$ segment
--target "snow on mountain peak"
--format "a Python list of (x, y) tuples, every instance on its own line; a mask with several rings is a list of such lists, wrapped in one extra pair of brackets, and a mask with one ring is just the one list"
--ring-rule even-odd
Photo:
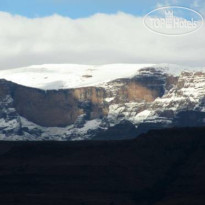
[(183, 71), (205, 71), (205, 68), (197, 68), (180, 66), (176, 65), (166, 64), (120, 64), (98, 65), (88, 65), (66, 64), (45, 64), (43, 65), (35, 65), (27, 67), (5, 70), (0, 70), (0, 78), (30, 87), (48, 90), (57, 89), (77, 88), (82, 87), (93, 86), (102, 84), (116, 79), (125, 78), (129, 78), (137, 75), (139, 70), (143, 68), (149, 67), (153, 67), (169, 74), (175, 75), (179, 75)]

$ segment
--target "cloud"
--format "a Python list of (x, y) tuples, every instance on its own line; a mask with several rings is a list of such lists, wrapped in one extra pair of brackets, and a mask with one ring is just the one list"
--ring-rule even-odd
[(204, 27), (197, 31), (189, 35), (174, 37), (163, 36), (150, 32), (143, 24), (143, 18), (119, 12), (119, 13), (110, 15), (106, 14), (97, 14), (88, 18), (74, 19), (57, 15), (41, 18), (30, 19), (22, 16), (14, 15), (0, 11), (0, 69), (24, 66), (33, 64), (56, 63), (102, 64), (113, 63), (175, 63), (193, 65), (205, 65), (205, 59), (203, 55), (205, 52), (205, 44)]

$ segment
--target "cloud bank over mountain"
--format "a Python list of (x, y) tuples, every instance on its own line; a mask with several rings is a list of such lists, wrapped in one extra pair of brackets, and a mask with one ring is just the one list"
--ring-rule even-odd
[(116, 14), (97, 14), (86, 18), (74, 19), (57, 15), (33, 19), (17, 15), (12, 15), (5, 12), (0, 12), (0, 51), (1, 55), (0, 62), (0, 69), (24, 66), (33, 64), (56, 63), (100, 64), (117, 63), (172, 63), (203, 66), (205, 63), (205, 59), (203, 55), (205, 52), (205, 26), (193, 33), (185, 35), (172, 37), (156, 34), (148, 30), (143, 23), (143, 18), (120, 12)]

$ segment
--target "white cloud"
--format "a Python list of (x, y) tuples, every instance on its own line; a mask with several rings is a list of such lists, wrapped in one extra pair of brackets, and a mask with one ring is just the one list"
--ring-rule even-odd
[(205, 50), (205, 44), (204, 27), (194, 33), (188, 35), (175, 37), (162, 36), (151, 32), (144, 27), (143, 22), (143, 18), (121, 13), (111, 15), (103, 14), (97, 14), (91, 17), (74, 20), (69, 18), (56, 15), (48, 17), (31, 19), (20, 16), (13, 16), (7, 13), (0, 12), (0, 69), (7, 68), (16, 67), (34, 64), (53, 63), (69, 63), (92, 64), (121, 63), (176, 63), (194, 65), (205, 65), (205, 60), (204, 56)]

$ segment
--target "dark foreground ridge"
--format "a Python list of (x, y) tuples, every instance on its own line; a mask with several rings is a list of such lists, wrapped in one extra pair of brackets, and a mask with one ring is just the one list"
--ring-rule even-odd
[(0, 204), (5, 205), (9, 204), (30, 205), (119, 205), (205, 205), (205, 128), (189, 128), (187, 129), (175, 129), (152, 131), (134, 140), (126, 141), (118, 141), (102, 142), (98, 141), (80, 142), (0, 142)]

